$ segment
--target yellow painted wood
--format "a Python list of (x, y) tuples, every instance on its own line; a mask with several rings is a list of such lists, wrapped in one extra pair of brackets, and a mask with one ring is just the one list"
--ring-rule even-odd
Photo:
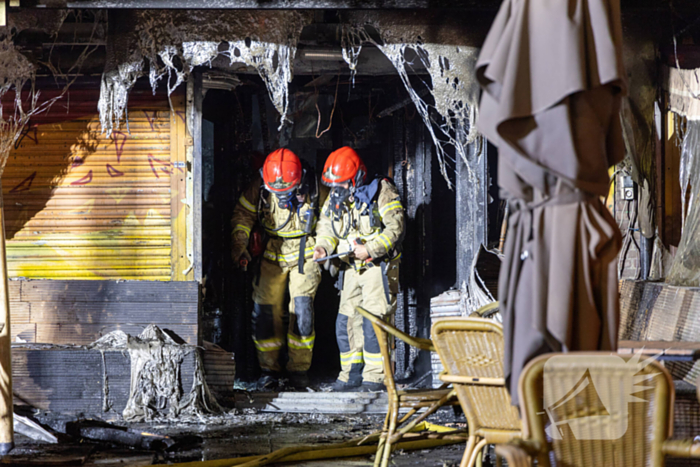
[(615, 166), (611, 166), (608, 171), (610, 178), (610, 182), (609, 186), (608, 195), (603, 200), (604, 202), (607, 201), (606, 207), (613, 216), (615, 215), (614, 209), (615, 193), (616, 188), (615, 171)]
[(11, 317), (9, 299), (10, 297), (6, 256), (6, 247), (4, 221), (4, 205), (1, 192), (0, 195), (0, 326), (0, 446), (0, 450), (3, 454), (14, 445), (13, 412), (12, 363), (11, 354)]
[[(172, 262), (173, 266), (172, 281), (194, 281), (194, 272), (190, 271), (186, 274), (184, 273), (189, 265), (186, 246), (187, 236), (187, 207), (183, 201), (186, 196), (186, 172), (178, 170), (171, 178), (171, 189), (172, 195), (171, 199), (172, 231)], [(185, 96), (180, 96), (172, 98), (172, 104), (175, 112), (171, 114), (170, 126), (171, 130), (171, 158), (178, 167), (186, 167), (186, 156), (185, 151), (187, 134), (185, 120)]]
[(86, 117), (67, 122), (43, 125), (29, 130), (12, 152), (3, 175), (3, 191), (6, 203), (7, 251), (9, 276), (37, 279), (112, 279), (172, 280), (173, 274), (173, 219), (178, 217), (173, 210), (173, 181), (182, 169), (173, 163), (179, 150), (172, 134), (177, 134), (176, 114), (161, 110), (140, 110), (129, 114), (129, 132), (125, 128), (109, 137), (102, 133), (97, 116)]

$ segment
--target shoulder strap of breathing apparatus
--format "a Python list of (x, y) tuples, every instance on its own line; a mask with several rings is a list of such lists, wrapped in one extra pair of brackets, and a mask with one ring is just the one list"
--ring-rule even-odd
[(305, 168), (304, 173), (301, 190), (306, 190), (310, 201), (310, 208), (304, 213), (304, 217), (301, 221), (304, 234), (300, 241), (298, 259), (298, 270), (300, 274), (304, 274), (304, 267), (306, 256), (306, 247), (308, 236), (312, 233), (317, 221), (319, 213), (319, 190), (318, 179), (313, 169), (309, 168)]

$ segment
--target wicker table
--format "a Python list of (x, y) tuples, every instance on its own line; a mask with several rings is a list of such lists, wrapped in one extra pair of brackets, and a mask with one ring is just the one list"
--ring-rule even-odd
[(636, 341), (622, 340), (618, 342), (618, 354), (627, 354), (640, 353), (644, 356), (658, 356), (658, 360), (675, 361), (688, 361), (693, 362), (700, 359), (700, 342), (661, 341)]

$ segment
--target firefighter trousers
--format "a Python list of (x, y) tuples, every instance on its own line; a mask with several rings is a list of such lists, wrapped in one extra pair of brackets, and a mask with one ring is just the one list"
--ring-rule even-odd
[(344, 270), (343, 286), (340, 299), (339, 313), (336, 322), (336, 338), (340, 350), (341, 370), (337, 380), (354, 383), (365, 382), (381, 383), (385, 380), (381, 353), (377, 339), (370, 321), (363, 318), (354, 308), (360, 306), (376, 316), (386, 320), (395, 312), (398, 287), (399, 259), (386, 263), (385, 269), (379, 265), (358, 270), (351, 268)]
[[(254, 309), (252, 319), (253, 339), (256, 346), (259, 362), (262, 369), (277, 372), (282, 371), (279, 359), (280, 353), (286, 340), (288, 355), (287, 370), (291, 372), (300, 372), (307, 371), (311, 364), (315, 336), (314, 327), (314, 298), (321, 279), (320, 267), (310, 259), (306, 261), (303, 275), (299, 273), (297, 265), (281, 267), (278, 263), (263, 259), (261, 263), (259, 280), (254, 281), (253, 288)], [(289, 309), (289, 321), (285, 336), (284, 322), (286, 317), (284, 301), (288, 289), (290, 298)]]

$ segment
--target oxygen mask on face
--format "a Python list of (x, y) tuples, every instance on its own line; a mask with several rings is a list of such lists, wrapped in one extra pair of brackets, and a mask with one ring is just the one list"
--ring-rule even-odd
[(352, 196), (351, 189), (340, 186), (336, 186), (331, 188), (330, 195), (330, 206), (333, 211), (338, 212), (348, 209), (345, 205), (349, 204)]
[(295, 210), (299, 202), (297, 195), (296, 190), (291, 190), (286, 193), (275, 194), (277, 199), (278, 205), (281, 209)]

